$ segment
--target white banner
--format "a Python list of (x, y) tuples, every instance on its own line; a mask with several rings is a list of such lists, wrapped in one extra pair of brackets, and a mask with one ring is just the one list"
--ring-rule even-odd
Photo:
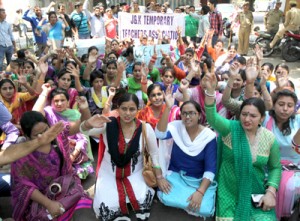
[(161, 31), (163, 37), (168, 36), (172, 40), (177, 40), (178, 36), (177, 35), (177, 27), (180, 27), (182, 30), (182, 36), (184, 36), (185, 30), (185, 15), (177, 14), (148, 13), (142, 14), (136, 14), (124, 13), (122, 12), (118, 14), (119, 22), (118, 28), (119, 30), (119, 38), (124, 39), (130, 37), (134, 39), (138, 39), (141, 33), (149, 37), (153, 37), (154, 39), (158, 38), (157, 30)]
[(81, 57), (83, 54), (87, 54), (88, 52), (88, 48), (92, 46), (96, 46), (97, 47), (99, 51), (98, 52), (99, 55), (103, 54), (104, 56), (105, 52), (105, 38), (96, 38), (92, 39), (79, 39), (75, 40), (75, 44), (78, 51), (77, 52), (77, 56)]

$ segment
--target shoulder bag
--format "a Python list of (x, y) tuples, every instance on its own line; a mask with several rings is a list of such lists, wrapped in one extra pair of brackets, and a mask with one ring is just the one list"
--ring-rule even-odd
[[(66, 211), (68, 210), (78, 202), (84, 194), (84, 191), (81, 185), (76, 181), (77, 175), (71, 174), (67, 174), (59, 177), (53, 180), (49, 185), (44, 194), (45, 196), (54, 201), (57, 201), (61, 203)], [(26, 220), (49, 220), (49, 213), (46, 208), (37, 202), (33, 201), (30, 208), (30, 211)], [(58, 154), (61, 160), (60, 167), (60, 172), (62, 169), (63, 161), (62, 157), (64, 156), (56, 145), (55, 150)], [(55, 220), (57, 219), (52, 219)]]
[(147, 137), (147, 135), (146, 130), (147, 130), (145, 122), (142, 122), (142, 143), (143, 161), (143, 170), (142, 174), (146, 183), (149, 187), (156, 187), (157, 185), (156, 177), (152, 166), (152, 160), (148, 150)]

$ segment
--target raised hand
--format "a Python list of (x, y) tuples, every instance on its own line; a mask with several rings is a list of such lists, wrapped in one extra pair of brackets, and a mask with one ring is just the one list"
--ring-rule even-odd
[(232, 63), (230, 66), (230, 70), (229, 68), (230, 72), (230, 76), (232, 76), (233, 74), (234, 77), (238, 75), (239, 71), (239, 65), (236, 63)]
[(266, 70), (262, 70), (261, 73), (261, 78), (260, 83), (261, 87), (262, 85), (266, 85), (266, 84), (268, 77), (268, 72)]
[(48, 63), (46, 62), (39, 61), (38, 66), (41, 72), (41, 73), (46, 74), (48, 71)]
[(59, 134), (64, 130), (64, 123), (61, 121), (57, 123), (50, 127), (45, 133), (39, 134), (38, 135), (37, 139), (41, 146), (51, 143), (58, 135)]
[(256, 63), (254, 59), (253, 58), (249, 58), (247, 61), (246, 68), (246, 77), (248, 82), (254, 82), (256, 79), (258, 75), (258, 72), (256, 67)]
[(110, 87), (108, 90), (109, 97), (114, 97), (116, 93), (116, 88), (114, 87)]
[(168, 55), (169, 54), (165, 53), (161, 48), (160, 51), (163, 57), (166, 58)]
[(171, 94), (172, 96), (174, 87), (173, 85), (169, 85), (167, 88), (165, 93), (166, 95)]
[(182, 29), (179, 25), (176, 30), (178, 36), (181, 36), (182, 30)]
[(209, 29), (208, 33), (209, 37), (212, 37), (214, 34), (214, 29)]
[(26, 50), (24, 53), (26, 58), (30, 58), (31, 54), (29, 50)]
[(278, 86), (280, 87), (284, 87), (288, 86), (288, 78), (284, 76), (278, 76), (277, 78)]
[(180, 88), (183, 92), (187, 90), (189, 87), (189, 83), (186, 79), (182, 79), (180, 83)]
[(45, 96), (46, 94), (48, 97), (48, 95), (52, 89), (50, 84), (48, 83), (46, 83), (42, 85), (42, 90)]
[(88, 119), (85, 123), (86, 127), (95, 128), (101, 128), (103, 127), (105, 123), (111, 122), (111, 120), (107, 117), (103, 115), (95, 114), (97, 115), (95, 115)]
[(195, 62), (191, 62), (190, 67), (190, 71), (193, 72), (194, 76), (195, 77), (199, 79), (200, 79), (201, 75), (201, 70), (200, 65)]
[(256, 44), (254, 50), (254, 54), (255, 52), (256, 57), (258, 60), (262, 60), (263, 58), (263, 50), (258, 46), (260, 45)]
[(97, 60), (98, 55), (97, 54), (95, 55), (90, 54), (88, 58), (88, 62), (91, 64), (95, 64)]
[(27, 80), (26, 76), (24, 72), (24, 70), (25, 69), (21, 68), (20, 69), (18, 77), (18, 80), (16, 80), (19, 84), (23, 85), (27, 84)]
[(81, 110), (89, 108), (89, 106), (87, 100), (85, 96), (77, 96), (76, 99), (76, 101), (80, 110)]
[(209, 72), (206, 64), (204, 64), (203, 72), (204, 71), (206, 73), (204, 77), (201, 81), (202, 81), (201, 83), (205, 89), (211, 93), (213, 93), (214, 92), (217, 85), (217, 80), (215, 75), (213, 71), (214, 70), (214, 66), (212, 66), (212, 72)]
[(156, 45), (154, 45), (153, 52), (153, 56), (157, 57)]
[(175, 100), (172, 94), (171, 93), (165, 94), (167, 93), (163, 92), (164, 93), (164, 97), (165, 101), (167, 107), (170, 108), (174, 105)]
[(79, 78), (80, 76), (80, 71), (78, 65), (76, 69), (74, 66), (69, 66), (68, 65), (67, 70), (70, 74), (76, 78)]

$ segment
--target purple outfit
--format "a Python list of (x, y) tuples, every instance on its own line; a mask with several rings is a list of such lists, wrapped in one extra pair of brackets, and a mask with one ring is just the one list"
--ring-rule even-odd
[(10, 145), (15, 143), (17, 141), (17, 137), (18, 139), (20, 133), (18, 129), (9, 121), (8, 122), (0, 126), (1, 130), (6, 134), (6, 138), (1, 148), (3, 150), (10, 146)]
[[(91, 163), (87, 164), (83, 167), (82, 168), (81, 164), (88, 161), (89, 159), (87, 152), (87, 148), (88, 142), (87, 140), (82, 133), (76, 133), (76, 134), (68, 136), (67, 138), (69, 142), (74, 140), (76, 144), (71, 146), (68, 143), (69, 147), (69, 153), (68, 157), (70, 157), (70, 155), (74, 150), (75, 147), (80, 150), (80, 152), (73, 163), (73, 167), (74, 167), (76, 172), (79, 176), (81, 178), (86, 178), (87, 175), (92, 173), (95, 171), (94, 170)], [(70, 121), (65, 117), (54, 111), (52, 107), (48, 106), (44, 108), (45, 114), (45, 116), (47, 120), (50, 125), (51, 126), (59, 122), (60, 121), (66, 122)], [(82, 175), (83, 172), (86, 175)], [(72, 111), (76, 111), (78, 110), (74, 110)]]
[[(34, 190), (39, 190), (43, 195), (46, 191), (47, 186), (48, 187), (52, 180), (62, 175), (73, 173), (72, 166), (69, 155), (68, 134), (69, 136), (69, 124), (65, 122), (65, 130), (57, 137), (58, 145), (52, 145), (49, 153), (44, 153), (36, 151), (20, 159), (13, 163), (11, 168), (12, 182), (12, 204), (14, 205), (13, 218), (19, 221), (32, 220), (32, 217), (30, 213), (30, 206), (32, 202), (31, 197)], [(76, 205), (64, 213), (58, 220), (62, 220), (63, 217), (67, 216), (71, 216), (70, 212), (74, 213), (75, 207), (79, 205)], [(82, 199), (77, 203), (81, 203), (82, 200), (91, 202), (85, 195), (82, 187)], [(65, 161), (61, 162), (58, 151), (60, 151)], [(80, 179), (76, 176), (76, 180), (79, 186), (80, 184)], [(60, 170), (60, 164), (63, 163), (61, 171)], [(87, 205), (89, 209), (91, 204)]]

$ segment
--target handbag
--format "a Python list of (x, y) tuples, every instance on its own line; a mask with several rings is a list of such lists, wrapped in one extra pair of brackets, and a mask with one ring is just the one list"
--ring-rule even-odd
[[(79, 201), (84, 194), (84, 191), (82, 186), (76, 182), (76, 175), (70, 174), (66, 174), (54, 179), (48, 186), (44, 195), (50, 199), (54, 201), (60, 202), (63, 206), (65, 211), (69, 210), (73, 206)], [(41, 221), (48, 220), (57, 220), (53, 219), (45, 207), (34, 200), (31, 205), (30, 210), (26, 219), (27, 220)], [(63, 162), (64, 162), (62, 153), (56, 145), (55, 150), (59, 156), (60, 160), (60, 175), (62, 172)]]
[(150, 155), (148, 151), (147, 138), (146, 128), (146, 124), (144, 121), (142, 124), (142, 135), (143, 161), (143, 170), (142, 174), (146, 184), (150, 187), (157, 187), (157, 182), (156, 178), (152, 165), (152, 160)]
[(158, 191), (158, 197), (164, 205), (183, 209), (192, 214), (196, 216), (207, 217), (211, 217), (214, 215), (215, 209), (216, 196), (217, 182), (213, 181), (205, 192), (204, 196), (203, 196), (199, 211), (191, 212), (188, 208), (189, 203), (187, 200), (199, 187), (203, 178), (199, 179), (192, 177), (186, 176), (184, 171), (180, 171), (180, 173), (174, 172), (166, 176), (166, 180), (170, 183), (172, 187), (170, 193), (166, 194), (161, 191)]
[[(83, 195), (83, 190), (81, 186), (76, 182), (74, 175), (70, 174), (62, 176), (61, 176), (53, 180), (50, 184), (46, 190), (45, 196), (52, 200), (60, 202), (63, 206), (66, 212), (69, 209), (73, 206), (80, 200)], [(33, 201), (31, 205), (30, 212), (29, 214), (30, 218), (28, 216), (27, 220), (48, 220), (49, 213), (45, 207), (35, 201)]]

